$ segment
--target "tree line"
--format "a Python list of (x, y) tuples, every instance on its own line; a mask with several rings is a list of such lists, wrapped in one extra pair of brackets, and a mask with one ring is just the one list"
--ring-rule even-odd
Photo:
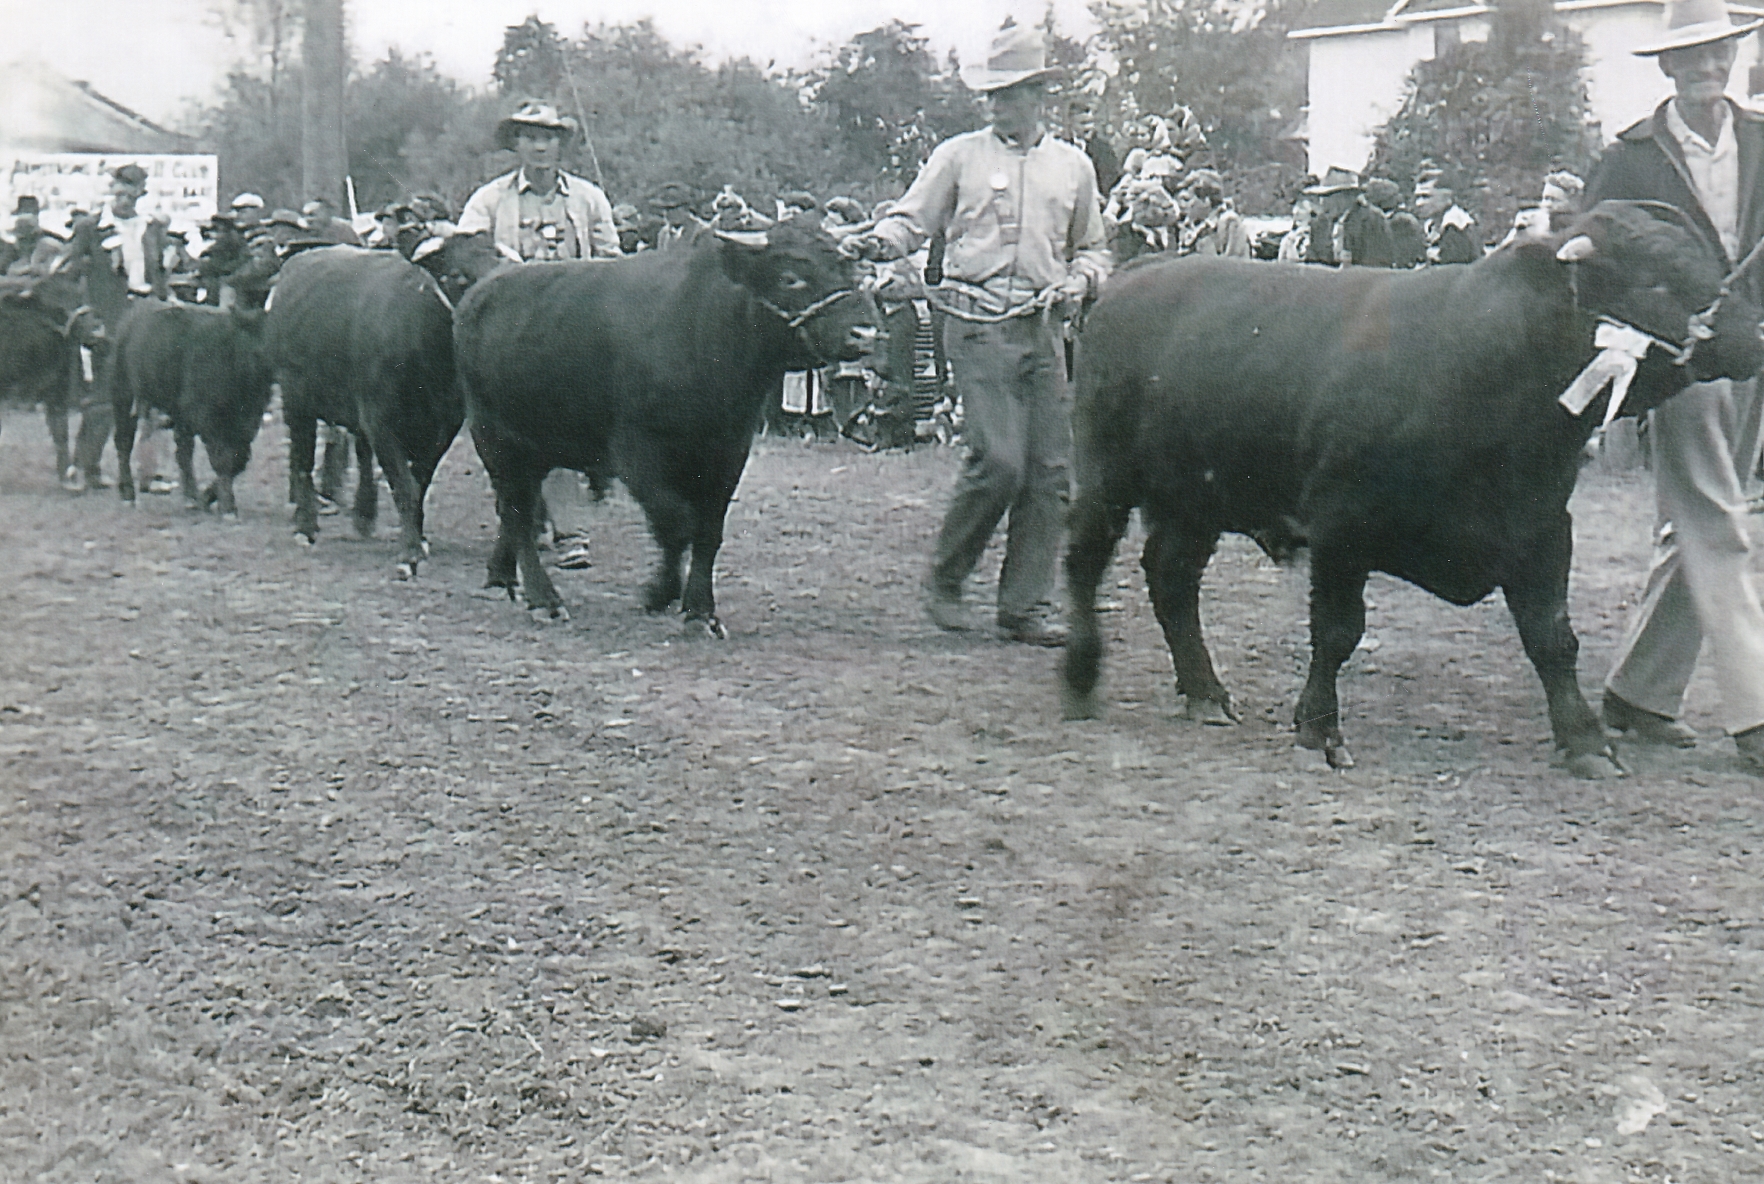
[[(457, 208), (476, 185), (513, 165), (492, 147), (494, 125), (520, 98), (543, 97), (580, 120), (587, 132), (567, 166), (601, 183), (613, 200), (642, 205), (664, 182), (679, 181), (707, 199), (726, 184), (754, 199), (796, 189), (872, 202), (900, 194), (937, 141), (984, 123), (983, 104), (961, 84), (955, 54), (938, 57), (915, 25), (895, 20), (856, 35), (811, 70), (769, 71), (745, 59), (716, 63), (668, 41), (651, 23), (585, 25), (575, 37), (533, 16), (506, 31), (487, 87), (472, 87), (441, 73), (430, 59), (397, 53), (352, 68), (343, 99), (349, 168), (362, 211), (417, 192), (436, 192)], [(1245, 212), (1282, 212), (1304, 182), (1305, 54), (1286, 34), (1304, 22), (1313, 0), (1093, 0), (1099, 30), (1082, 44), (1057, 27), (1050, 9), (1043, 22), (1053, 58), (1068, 68), (1064, 94), (1049, 107), (1056, 129), (1080, 138), (1092, 128), (1121, 156), (1145, 136), (1146, 120), (1180, 103), (1192, 109), (1208, 137), (1207, 155)], [(1486, 218), (1550, 167), (1585, 167), (1597, 140), (1588, 130), (1579, 44), (1554, 20), (1548, 0), (1499, 0), (1494, 36), (1418, 66), (1403, 109), (1380, 134), (1373, 167), (1404, 184), (1424, 157), (1435, 160)], [(300, 112), (299, 10), (287, 0), (234, 0), (260, 42), (257, 64), (232, 73), (218, 96), (187, 120), (204, 150), (220, 155), (223, 191), (253, 190), (274, 205), (298, 205)]]

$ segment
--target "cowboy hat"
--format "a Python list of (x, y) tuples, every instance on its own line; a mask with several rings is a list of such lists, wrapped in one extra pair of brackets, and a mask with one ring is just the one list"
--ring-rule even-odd
[(285, 225), (296, 228), (304, 228), (299, 214), (288, 208), (277, 208), (264, 222), (264, 226)]
[(650, 199), (650, 204), (653, 208), (664, 211), (670, 209), (691, 206), (690, 192), (683, 183), (676, 181), (668, 181), (661, 186), (655, 196)]
[(260, 209), (264, 207), (265, 203), (263, 198), (255, 193), (243, 192), (234, 197), (230, 204), (230, 209), (234, 210), (251, 209)]
[(1326, 171), (1322, 180), (1317, 184), (1306, 188), (1302, 191), (1305, 195), (1316, 196), (1323, 196), (1339, 192), (1362, 189), (1360, 177), (1357, 172), (1340, 166), (1329, 166)]
[(11, 215), (16, 216), (28, 214), (33, 215), (40, 215), (42, 211), (40, 199), (36, 195), (25, 194), (19, 196)]
[(569, 116), (561, 116), (553, 104), (530, 100), (520, 104), (512, 114), (498, 123), (495, 136), (496, 147), (513, 150), (516, 139), (522, 129), (549, 132), (566, 141), (573, 139), (579, 128), (577, 122)]
[(1764, 24), (1764, 19), (1749, 19), (1737, 25), (1722, 0), (1670, 0), (1667, 6), (1666, 36), (1662, 41), (1630, 51), (1636, 56), (1654, 56), (1673, 50), (1687, 48), (1745, 36)]
[(1038, 27), (1014, 26), (1000, 30), (993, 40), (984, 66), (964, 67), (961, 72), (962, 80), (967, 87), (978, 92), (988, 93), (1035, 81), (1053, 81), (1063, 76), (1061, 67), (1047, 65), (1044, 37)]

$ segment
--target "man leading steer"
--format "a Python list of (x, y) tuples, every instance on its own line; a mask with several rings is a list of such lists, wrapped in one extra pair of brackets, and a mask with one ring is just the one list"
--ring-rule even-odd
[[(550, 103), (526, 102), (497, 126), (497, 147), (515, 151), (520, 167), (481, 186), (468, 200), (456, 229), (459, 234), (489, 233), (502, 255), (523, 262), (615, 257), (622, 254), (610, 202), (599, 187), (560, 168), (563, 149), (579, 130), (573, 120), (560, 116)], [(562, 472), (545, 479), (543, 497), (553, 518), (558, 567), (576, 569), (591, 566), (586, 523), (586, 497), (576, 475)]]
[(1004, 514), (1009, 513), (1007, 549), (999, 582), (997, 621), (1002, 638), (1034, 644), (1062, 645), (1065, 629), (1046, 615), (1068, 489), (1070, 438), (1062, 325), (1084, 300), (1095, 296), (1110, 267), (1094, 169), (1084, 151), (1049, 134), (1042, 122), (1047, 83), (1061, 72), (1046, 66), (1043, 36), (1033, 28), (1006, 28), (995, 40), (985, 67), (963, 74), (967, 85), (987, 95), (992, 125), (939, 144), (907, 193), (868, 232), (851, 241), (872, 259), (897, 259), (916, 250), (940, 231), (948, 234), (943, 280), (935, 297), (952, 312), (946, 321), (946, 348), (964, 406), (968, 458), (941, 531), (928, 583), (928, 612), (939, 628), (955, 631), (971, 628), (961, 590)]
[[(1634, 612), (1605, 685), (1605, 722), (1639, 740), (1690, 747), (1697, 736), (1681, 719), (1685, 691), (1706, 637), (1710, 644), (1725, 727), (1734, 736), (1744, 763), (1764, 772), (1764, 612), (1750, 568), (1746, 480), (1759, 458), (1760, 401), (1756, 381), (1697, 383), (1651, 412), (1657, 515), (1656, 550), (1645, 593)], [(1658, 200), (1679, 208), (1733, 268), (1764, 238), (1764, 185), (1757, 180), (1764, 161), (1764, 121), (1724, 95), (1740, 39), (1764, 24), (1760, 19), (1735, 25), (1720, 0), (1679, 0), (1670, 8), (1666, 38), (1634, 52), (1653, 57), (1674, 83), (1675, 96), (1621, 135), (1605, 155), (1588, 188), (1588, 205), (1607, 199)], [(1752, 262), (1739, 282), (1754, 300), (1764, 291), (1764, 263)]]

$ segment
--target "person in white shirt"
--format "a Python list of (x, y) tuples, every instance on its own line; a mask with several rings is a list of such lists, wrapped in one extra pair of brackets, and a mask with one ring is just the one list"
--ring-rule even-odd
[[(1761, 408), (1757, 380), (1696, 383), (1650, 412), (1650, 442), (1656, 486), (1656, 534), (1653, 565), (1605, 683), (1604, 714), (1607, 725), (1643, 741), (1690, 748), (1698, 737), (1682, 720), (1685, 692), (1706, 640), (1721, 701), (1722, 721), (1751, 772), (1764, 773), (1764, 612), (1752, 568), (1747, 499), (1759, 453)], [(1610, 199), (1659, 201), (1675, 206), (1722, 254), (1729, 271), (1764, 237), (1764, 119), (1725, 96), (1739, 40), (1764, 24), (1755, 18), (1736, 25), (1721, 0), (1675, 0), (1669, 6), (1666, 38), (1633, 52), (1655, 57), (1676, 91), (1653, 115), (1620, 133), (1587, 186), (1586, 206)], [(1742, 280), (1754, 300), (1764, 294), (1764, 283), (1756, 267)]]

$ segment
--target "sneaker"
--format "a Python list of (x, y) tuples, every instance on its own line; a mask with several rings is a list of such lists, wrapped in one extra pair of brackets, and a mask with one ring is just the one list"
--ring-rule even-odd
[(335, 500), (320, 493), (317, 497), (317, 512), (319, 516), (335, 516), (341, 513), (341, 508)]
[(146, 486), (146, 493), (160, 495), (168, 495), (175, 491), (176, 486), (162, 476), (155, 475), (148, 482)]
[(1038, 611), (1020, 617), (1001, 615), (998, 619), (998, 633), (1001, 640), (1052, 648), (1065, 646), (1067, 638), (1067, 628), (1063, 623), (1050, 617), (1046, 612)]
[(560, 552), (554, 562), (554, 566), (561, 569), (574, 570), (586, 569), (592, 566), (588, 536), (560, 536), (556, 541)]
[[(1637, 707), (1608, 690), (1603, 698), (1603, 716), (1606, 726), (1637, 742), (1681, 748), (1691, 748), (1697, 744), (1697, 733), (1681, 721)], [(1760, 737), (1760, 743), (1764, 745), (1764, 737)]]
[(974, 625), (969, 609), (958, 593), (932, 588), (927, 590), (926, 601), (927, 615), (938, 628), (951, 632), (965, 632), (973, 629)]
[(75, 466), (69, 466), (60, 478), (60, 484), (63, 489), (69, 492), (76, 493), (84, 492), (87, 487), (87, 482), (84, 474)]

